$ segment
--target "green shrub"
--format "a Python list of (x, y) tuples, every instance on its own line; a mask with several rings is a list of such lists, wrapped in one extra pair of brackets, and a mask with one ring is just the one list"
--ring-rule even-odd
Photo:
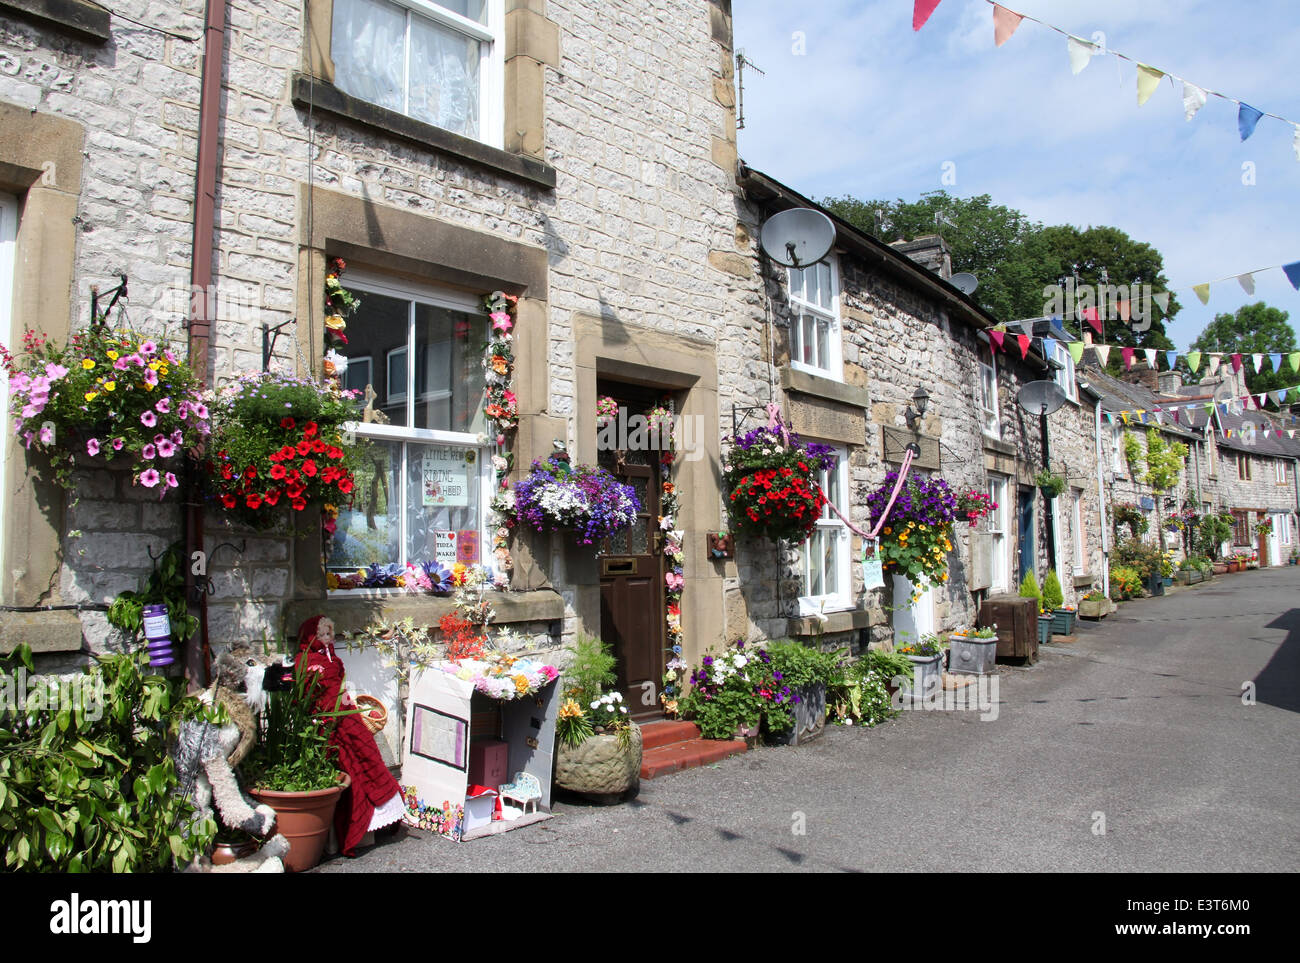
[(1161, 574), (1164, 560), (1162, 554), (1157, 546), (1147, 544), (1137, 539), (1128, 539), (1117, 543), (1112, 552), (1111, 559), (1114, 564), (1135, 570), (1140, 579), (1144, 581), (1152, 576)]
[(784, 639), (766, 643), (765, 648), (771, 659), (771, 669), (781, 674), (780, 681), (793, 688), (810, 688), (818, 684), (829, 684), (837, 675), (838, 654), (823, 652), (795, 640)]
[(189, 861), (211, 844), (217, 828), (213, 819), (193, 820), (193, 805), (178, 792), (178, 778), (167, 748), (182, 718), (206, 712), (196, 699), (184, 698), (181, 683), (145, 673), (148, 658), (142, 653), (101, 658), (74, 682), (34, 676), (30, 650), (24, 644), (0, 663), (0, 812), (0, 843), (5, 869), (47, 872), (158, 872)]
[(1112, 600), (1118, 601), (1132, 598), (1142, 592), (1143, 576), (1135, 569), (1121, 565), (1112, 565), (1110, 569), (1110, 588)]
[(1059, 579), (1054, 569), (1049, 571), (1044, 581), (1042, 589), (1042, 599), (1044, 607), (1050, 612), (1060, 608), (1064, 605), (1064, 597)]
[(889, 685), (896, 680), (903, 685), (909, 684), (913, 676), (913, 666), (907, 656), (896, 652), (870, 650), (856, 661), (850, 661), (845, 653), (840, 656), (837, 676), (829, 687), (827, 696), (828, 720), (834, 724), (849, 726), (873, 726), (898, 714), (890, 699)]
[(1019, 587), (1019, 593), (1020, 597), (1036, 599), (1041, 605), (1042, 597), (1042, 593), (1040, 589), (1034, 572), (1030, 570), (1026, 574)]
[(607, 688), (612, 688), (617, 682), (616, 669), (617, 661), (611, 645), (598, 638), (580, 633), (572, 648), (573, 656), (569, 666), (563, 671), (565, 695), (575, 700), (583, 708), (599, 698)]
[(329, 738), (339, 716), (360, 710), (344, 710), (337, 703), (331, 712), (322, 714), (316, 710), (319, 699), (319, 673), (308, 671), (306, 658), (299, 658), (295, 667), (293, 686), (289, 690), (268, 692), (267, 707), (260, 718), (257, 743), (240, 767), (246, 785), (259, 789), (280, 792), (302, 792), (329, 789), (337, 783), (340, 771), (335, 750), (329, 746)]

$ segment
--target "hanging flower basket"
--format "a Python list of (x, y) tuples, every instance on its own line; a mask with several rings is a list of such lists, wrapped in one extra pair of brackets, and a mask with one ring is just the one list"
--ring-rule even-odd
[(729, 491), (729, 507), (733, 531), (764, 536), (774, 541), (781, 539), (802, 542), (807, 539), (827, 503), (818, 483), (818, 472), (834, 467), (835, 459), (831, 446), (802, 443), (797, 436), (779, 424), (775, 427), (762, 427), (729, 440), (731, 446), (724, 462), (724, 480)]
[(606, 469), (584, 464), (573, 465), (558, 455), (552, 455), (545, 464), (534, 460), (530, 474), (514, 486), (514, 505), (518, 519), (539, 531), (572, 531), (579, 545), (592, 545), (630, 526), (643, 508), (633, 487), (618, 482)]
[(126, 331), (94, 328), (73, 334), (65, 346), (56, 345), (29, 331), (24, 337), (24, 352), (16, 360), (0, 347), (0, 354), (8, 371), (15, 433), (26, 446), (49, 454), (57, 483), (66, 488), (72, 487), (72, 470), (79, 457), (131, 467), (135, 483), (163, 494), (179, 485), (176, 472), (185, 453), (200, 445), (209, 431), (208, 409), (200, 397), (198, 380), (170, 344)]
[[(948, 580), (946, 555), (954, 549), (951, 539), (954, 521), (958, 516), (958, 499), (943, 479), (918, 479), (909, 476), (880, 530), (879, 551), (884, 569), (905, 576), (915, 587), (927, 582), (944, 582)], [(898, 472), (889, 472), (880, 486), (868, 496), (867, 503), (873, 528), (880, 523), (897, 480)]]

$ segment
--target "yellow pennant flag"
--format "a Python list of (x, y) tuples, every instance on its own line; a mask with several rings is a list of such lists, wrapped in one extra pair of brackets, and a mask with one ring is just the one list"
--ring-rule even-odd
[(1210, 283), (1206, 282), (1198, 285), (1193, 286), (1193, 290), (1196, 295), (1203, 305), (1208, 304), (1210, 289)]
[(1201, 351), (1194, 351), (1187, 352), (1186, 360), (1190, 369), (1194, 374), (1198, 371), (1201, 359)]
[(1069, 342), (1067, 346), (1070, 354), (1075, 364), (1078, 365), (1081, 361), (1082, 355), (1085, 347), (1083, 343), (1075, 341), (1076, 342)]
[(1164, 76), (1164, 72), (1154, 67), (1139, 63), (1137, 67), (1137, 100), (1138, 106), (1144, 105), (1154, 92), (1160, 81)]

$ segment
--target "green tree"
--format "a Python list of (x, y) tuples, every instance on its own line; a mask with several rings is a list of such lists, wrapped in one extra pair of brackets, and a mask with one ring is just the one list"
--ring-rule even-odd
[(1163, 494), (1176, 486), (1188, 454), (1187, 446), (1181, 442), (1167, 443), (1161, 431), (1150, 431), (1147, 435), (1146, 470), (1141, 479), (1153, 490), (1156, 512), (1158, 541), (1161, 552), (1165, 550), (1163, 511)]
[[(862, 231), (887, 242), (939, 232), (951, 248), (954, 271), (973, 272), (980, 280), (973, 298), (999, 320), (1012, 321), (1049, 315), (1052, 289), (1072, 278), (1077, 285), (1149, 286), (1153, 295), (1169, 289), (1160, 253), (1149, 244), (1137, 241), (1115, 227), (1042, 226), (1017, 210), (994, 204), (989, 194), (964, 199), (941, 191), (925, 193), (917, 201), (864, 201), (848, 196), (822, 199), (823, 206)], [(1105, 341), (1112, 345), (1174, 349), (1164, 325), (1181, 307), (1171, 295), (1166, 313), (1148, 302), (1150, 328), (1139, 331), (1117, 320), (1105, 324)], [(1078, 333), (1082, 323), (1077, 309), (1064, 318), (1070, 331)], [(1109, 365), (1114, 372), (1122, 368), (1122, 354), (1113, 351)]]
[[(1288, 322), (1288, 312), (1267, 305), (1262, 301), (1240, 307), (1234, 314), (1218, 314), (1192, 345), (1193, 350), (1247, 354), (1260, 353), (1289, 353), (1297, 350), (1295, 332)], [(1246, 384), (1253, 394), (1292, 386), (1295, 382), (1295, 372), (1279, 372), (1275, 370), (1258, 373), (1250, 361), (1245, 361)], [(1202, 363), (1201, 374), (1207, 373), (1207, 367)]]

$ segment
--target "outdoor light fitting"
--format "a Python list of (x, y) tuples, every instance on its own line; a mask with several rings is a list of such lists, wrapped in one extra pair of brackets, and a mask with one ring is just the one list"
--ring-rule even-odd
[(918, 424), (925, 414), (928, 407), (929, 396), (923, 386), (918, 386), (912, 398), (913, 406), (909, 406), (904, 415), (909, 428), (913, 431), (917, 430)]

